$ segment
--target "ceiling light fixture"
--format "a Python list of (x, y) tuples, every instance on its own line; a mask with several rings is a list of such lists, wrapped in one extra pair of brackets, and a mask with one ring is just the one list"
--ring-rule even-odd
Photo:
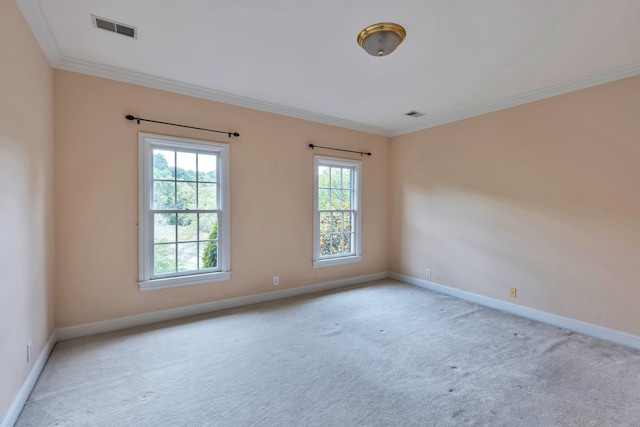
[(385, 22), (372, 25), (367, 27), (359, 33), (357, 40), (359, 45), (368, 53), (373, 56), (385, 56), (393, 52), (402, 42), (406, 35), (406, 30), (398, 24)]

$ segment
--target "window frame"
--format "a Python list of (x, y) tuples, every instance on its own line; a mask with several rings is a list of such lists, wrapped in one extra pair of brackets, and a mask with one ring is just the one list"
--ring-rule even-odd
[[(361, 244), (362, 226), (362, 206), (361, 202), (362, 184), (362, 161), (357, 160), (333, 157), (318, 155), (314, 155), (314, 169), (313, 173), (314, 177), (313, 182), (314, 187), (313, 196), (313, 256), (312, 263), (314, 268), (326, 267), (346, 264), (360, 262), (362, 258)], [(352, 204), (352, 209), (355, 213), (355, 219), (352, 225), (354, 229), (354, 237), (351, 242), (354, 247), (352, 254), (344, 255), (337, 255), (321, 256), (320, 245), (320, 212), (318, 204), (319, 181), (318, 170), (320, 166), (348, 168), (353, 168), (354, 174), (352, 181), (352, 185), (354, 194)]]
[[(139, 181), (138, 185), (139, 201), (139, 289), (143, 291), (214, 282), (230, 279), (230, 184), (229, 180), (230, 150), (229, 144), (217, 142), (192, 139), (139, 132)], [(154, 277), (153, 269), (154, 243), (153, 192), (153, 148), (209, 154), (214, 154), (218, 156), (218, 162), (216, 170), (216, 179), (218, 183), (218, 244), (217, 248), (218, 262), (216, 271), (193, 271), (178, 273), (171, 276)], [(197, 212), (197, 210), (187, 211), (184, 212)]]

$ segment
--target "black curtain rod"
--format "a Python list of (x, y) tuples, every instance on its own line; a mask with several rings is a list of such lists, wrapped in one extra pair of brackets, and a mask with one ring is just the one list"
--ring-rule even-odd
[(168, 125), (187, 128), (212, 132), (227, 134), (229, 138), (234, 137), (238, 137), (241, 135), (236, 132), (228, 132), (209, 129), (191, 126), (184, 125), (158, 121), (147, 119), (136, 117), (132, 115), (128, 115), (124, 117), (131, 121), (135, 120), (139, 125), (142, 120), (148, 122)]
[(373, 154), (370, 152), (365, 152), (349, 150), (335, 148), (320, 146), (312, 144), (307, 145), (312, 149), (317, 148), (321, 148), (331, 150), (346, 152), (355, 153), (360, 154), (361, 156), (365, 155), (370, 156)]

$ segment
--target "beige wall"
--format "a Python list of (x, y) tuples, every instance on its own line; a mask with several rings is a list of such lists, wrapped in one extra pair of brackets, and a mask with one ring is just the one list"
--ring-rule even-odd
[[(640, 76), (402, 136), (392, 140), (390, 168), (392, 213), (390, 224), (391, 247), (390, 270), (425, 279), (425, 268), (432, 268), (432, 281), (487, 296), (640, 335), (640, 199), (639, 195), (640, 175)], [(507, 296), (510, 285), (518, 288), (516, 300)]]
[[(53, 330), (53, 135), (53, 71), (14, 2), (10, 0), (0, 0), (0, 311), (0, 420), (2, 420)], [(33, 342), (31, 363), (26, 363), (26, 346), (29, 341)]]
[[(425, 268), (431, 268), (434, 282), (640, 335), (640, 315), (635, 307), (640, 295), (640, 200), (637, 196), (640, 123), (640, 76), (391, 139), (59, 70), (53, 72), (12, 0), (0, 0), (0, 224), (0, 418), (4, 415), (31, 368), (25, 361), (26, 343), (32, 339), (36, 357), (55, 327), (61, 327), (389, 270), (423, 278)], [(145, 123), (139, 126), (124, 119), (125, 114), (240, 132), (242, 136), (231, 141), (232, 280), (142, 293), (137, 288), (137, 135), (139, 131), (228, 142), (226, 136)], [(374, 156), (364, 159), (363, 262), (319, 269), (312, 269), (312, 155), (307, 143), (373, 151)], [(518, 287), (518, 299), (508, 298), (508, 287)], [(271, 286), (272, 276), (280, 275), (281, 286)]]
[[(388, 218), (388, 156), (389, 142), (387, 138), (151, 89), (55, 69), (55, 151), (56, 243), (56, 326), (62, 327), (158, 310), (300, 286), (388, 270), (387, 230)], [(137, 166), (137, 135), (139, 131), (226, 142), (226, 136), (143, 122), (140, 126), (124, 119), (126, 114), (164, 121), (239, 132), (242, 137), (231, 140), (231, 249), (232, 279), (223, 282), (144, 292), (138, 291)], [(372, 157), (363, 158), (363, 259), (361, 263), (316, 269), (312, 268), (312, 170), (314, 153), (332, 154), (326, 151), (310, 151), (308, 143), (374, 152)], [(280, 275), (280, 287), (272, 286), (273, 275)]]

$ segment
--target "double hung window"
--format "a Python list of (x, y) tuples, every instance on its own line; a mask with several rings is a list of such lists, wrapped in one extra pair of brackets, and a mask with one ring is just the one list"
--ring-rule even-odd
[(230, 275), (229, 238), (229, 148), (227, 144), (139, 133), (139, 198), (140, 289), (145, 290), (209, 282), (228, 279)]
[(321, 156), (314, 156), (314, 239), (313, 262), (314, 267), (321, 267), (361, 261), (361, 161)]

